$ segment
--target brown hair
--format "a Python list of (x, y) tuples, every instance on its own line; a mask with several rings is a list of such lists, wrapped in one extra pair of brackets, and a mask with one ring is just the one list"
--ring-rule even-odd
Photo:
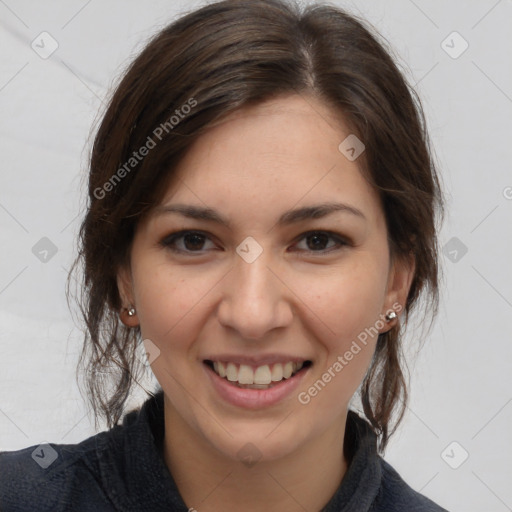
[[(102, 415), (112, 427), (121, 418), (137, 372), (136, 349), (141, 330), (126, 328), (118, 318), (122, 306), (115, 278), (119, 267), (129, 261), (130, 246), (138, 222), (161, 197), (172, 177), (172, 170), (197, 138), (208, 128), (236, 109), (284, 94), (311, 94), (335, 108), (367, 148), (358, 161), (362, 171), (380, 194), (387, 224), (392, 257), (415, 257), (415, 273), (405, 307), (406, 319), (422, 292), (428, 292), (433, 315), (438, 304), (438, 273), (436, 223), (436, 212), (442, 213), (442, 196), (431, 152), (420, 102), (395, 65), (384, 42), (362, 21), (335, 7), (314, 4), (303, 9), (283, 0), (227, 0), (214, 3), (183, 16), (158, 33), (129, 67), (113, 93), (94, 140), (90, 161), (88, 207), (79, 235), (79, 253), (74, 268), (82, 264), (83, 278), (80, 306), (87, 328), (79, 366), (85, 370), (88, 397), (97, 418)], [(381, 452), (403, 416), (408, 396), (401, 352), (402, 326), (398, 325), (379, 337), (374, 357), (360, 389), (364, 413), (379, 437)], [(391, 419), (397, 411), (394, 428)]]

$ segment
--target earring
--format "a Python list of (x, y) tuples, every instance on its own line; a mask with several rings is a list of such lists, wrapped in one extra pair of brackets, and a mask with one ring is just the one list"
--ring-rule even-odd
[(133, 306), (129, 306), (131, 307), (127, 308), (127, 312), (128, 316), (133, 317), (136, 313), (136, 311), (134, 307)]
[(392, 311), (385, 315), (386, 322), (390, 322), (396, 318), (397, 318), (397, 314), (393, 311)]

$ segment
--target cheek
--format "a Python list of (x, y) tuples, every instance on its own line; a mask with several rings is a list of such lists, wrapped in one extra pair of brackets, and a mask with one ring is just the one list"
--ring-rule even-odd
[(135, 283), (137, 312), (141, 327), (142, 337), (152, 339), (159, 346), (163, 346), (171, 340), (175, 349), (179, 349), (180, 345), (186, 345), (193, 332), (194, 309), (199, 307), (201, 299), (206, 295), (208, 288), (205, 280), (192, 280), (184, 278), (183, 275), (165, 265), (142, 265), (133, 267), (133, 276)]
[(325, 344), (332, 349), (341, 349), (364, 330), (376, 324), (382, 311), (385, 295), (386, 275), (383, 263), (373, 258), (359, 258), (354, 261), (330, 270), (328, 274), (311, 276), (302, 275), (296, 279), (296, 285), (297, 295), (304, 298), (304, 303), (311, 308), (318, 318), (318, 323), (323, 325), (323, 336), (318, 339), (325, 339)]
[(314, 285), (306, 279), (301, 279), (301, 292), (306, 299), (304, 301), (316, 315), (317, 319), (309, 325), (309, 329), (314, 330), (314, 336), (323, 346), (323, 355), (316, 369), (314, 380), (300, 390), (299, 401), (310, 411), (315, 410), (314, 417), (323, 417), (330, 421), (345, 408), (363, 380), (372, 359), (378, 337), (378, 330), (384, 326), (381, 317), (385, 286), (385, 275), (379, 262), (369, 266), (368, 261), (336, 271), (330, 276), (323, 279), (315, 278)]

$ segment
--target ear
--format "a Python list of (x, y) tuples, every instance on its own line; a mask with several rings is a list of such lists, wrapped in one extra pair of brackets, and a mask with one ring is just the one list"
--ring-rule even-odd
[[(396, 313), (396, 318), (387, 322), (387, 327), (393, 327), (398, 321), (398, 317), (405, 309), (406, 302), (415, 272), (415, 261), (412, 253), (408, 256), (393, 257), (390, 263), (390, 269), (385, 298), (383, 315), (386, 315), (393, 311)], [(390, 329), (385, 329), (384, 332)]]
[(128, 327), (137, 327), (139, 324), (137, 314), (131, 315), (128, 314), (128, 310), (135, 307), (133, 288), (133, 283), (130, 266), (126, 265), (122, 265), (118, 270), (116, 279), (118, 290), (122, 305), (119, 314), (121, 321)]

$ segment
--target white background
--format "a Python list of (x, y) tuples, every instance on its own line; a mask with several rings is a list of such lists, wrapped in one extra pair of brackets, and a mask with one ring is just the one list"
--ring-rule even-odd
[[(512, 0), (463, 1), (389, 0), (385, 2), (367, 1), (334, 3), (368, 19), (390, 41), (423, 99), (448, 201), (448, 215), (440, 237), (443, 247), (455, 236), (460, 242), (456, 262), (451, 244), (441, 257), (445, 275), (440, 316), (418, 357), (411, 364), (411, 402), (404, 422), (391, 443), (385, 457), (410, 485), (451, 511), (482, 512), (512, 510), (512, 322), (512, 73)], [(20, 448), (42, 442), (75, 443), (95, 433), (73, 378), (81, 339), (66, 303), (64, 291), (67, 272), (75, 255), (75, 238), (84, 206), (87, 141), (110, 86), (152, 33), (186, 9), (202, 4), (196, 1), (73, 0), (59, 1), (0, 0), (0, 402), (0, 450)], [(50, 58), (42, 59), (30, 46), (46, 30), (60, 45)], [(451, 58), (440, 45), (455, 30), (470, 46), (459, 58)], [(44, 264), (31, 250), (42, 237), (48, 237), (59, 251)], [(464, 42), (455, 35), (445, 41), (453, 55), (462, 49)], [(449, 467), (461, 462), (465, 449), (470, 457), (456, 469)], [(411, 336), (408, 341), (415, 348), (420, 340)], [(461, 258), (460, 243), (468, 249)]]

